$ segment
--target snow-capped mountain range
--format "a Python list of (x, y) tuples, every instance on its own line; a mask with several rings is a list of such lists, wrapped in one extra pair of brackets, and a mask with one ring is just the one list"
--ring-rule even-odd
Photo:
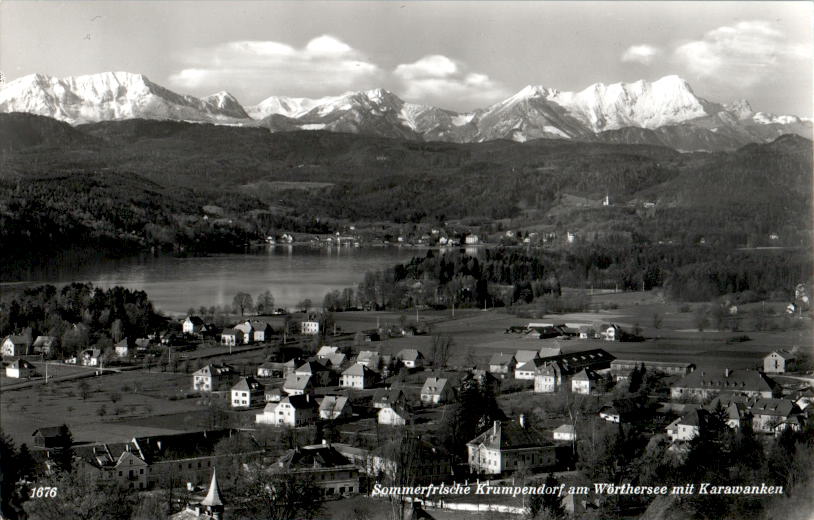
[(35, 73), (15, 80), (0, 88), (0, 112), (29, 112), (76, 124), (135, 118), (162, 119), (266, 127), (273, 131), (321, 130), (430, 141), (479, 142), (497, 139), (524, 141), (540, 138), (595, 140), (612, 142), (658, 144), (684, 150), (708, 150), (731, 149), (750, 142), (765, 142), (788, 132), (812, 138), (811, 119), (757, 112), (744, 100), (724, 105), (699, 98), (686, 81), (676, 76), (668, 76), (652, 82), (596, 84), (578, 92), (566, 92), (540, 86), (528, 86), (504, 101), (467, 113), (460, 113), (431, 106), (408, 103), (383, 88), (316, 99), (272, 96), (253, 106), (244, 107), (229, 93), (221, 92), (202, 98), (178, 94), (152, 82), (143, 75), (123, 72), (110, 72), (75, 77), (57, 78)]

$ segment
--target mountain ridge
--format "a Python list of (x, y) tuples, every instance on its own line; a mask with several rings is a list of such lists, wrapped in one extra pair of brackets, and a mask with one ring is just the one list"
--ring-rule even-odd
[(125, 72), (107, 72), (63, 78), (34, 74), (19, 78), (0, 88), (0, 112), (25, 112), (54, 118), (74, 125), (103, 121), (139, 118), (262, 127), (272, 131), (321, 130), (353, 133), (414, 140), (464, 143), (508, 139), (521, 142), (541, 138), (594, 140), (633, 144), (657, 144), (685, 151), (731, 150), (751, 142), (767, 142), (783, 134), (792, 133), (810, 138), (812, 131), (811, 121), (797, 116), (755, 112), (747, 100), (737, 100), (727, 104), (712, 102), (697, 96), (687, 81), (672, 74), (651, 82), (640, 80), (630, 83), (596, 83), (574, 93), (531, 84), (504, 100), (470, 112), (461, 113), (433, 106), (407, 102), (388, 90), (379, 88), (314, 99), (297, 97), (271, 96), (253, 106), (243, 106), (233, 95), (223, 91), (201, 98), (176, 93), (151, 81), (144, 75)]

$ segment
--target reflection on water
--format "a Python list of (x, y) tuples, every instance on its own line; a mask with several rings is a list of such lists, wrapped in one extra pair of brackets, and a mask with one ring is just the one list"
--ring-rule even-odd
[(6, 271), (0, 291), (7, 292), (42, 283), (65, 284), (73, 281), (90, 282), (100, 287), (121, 286), (145, 291), (158, 308), (169, 313), (183, 313), (191, 307), (231, 304), (234, 295), (238, 292), (247, 292), (254, 297), (267, 289), (271, 291), (278, 306), (291, 307), (307, 297), (319, 306), (325, 294), (330, 291), (356, 285), (362, 280), (365, 272), (390, 266), (426, 252), (422, 250), (403, 248), (313, 248), (306, 246), (276, 245), (255, 253), (182, 258), (164, 256), (158, 257), (146, 256), (116, 260), (92, 258), (78, 254), (76, 258), (65, 256), (19, 265), (11, 276)]

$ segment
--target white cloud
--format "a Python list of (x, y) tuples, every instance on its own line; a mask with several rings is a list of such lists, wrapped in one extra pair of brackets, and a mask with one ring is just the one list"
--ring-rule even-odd
[(731, 26), (722, 26), (707, 32), (701, 39), (684, 43), (674, 50), (674, 58), (689, 71), (703, 78), (711, 78), (721, 83), (730, 83), (735, 85), (748, 86), (760, 83), (778, 69), (793, 60), (810, 58), (811, 52), (809, 48), (789, 42), (784, 33), (774, 24), (767, 21), (754, 20), (740, 22)]
[(302, 48), (298, 49), (287, 44), (273, 41), (233, 41), (206, 48), (196, 49), (185, 55), (184, 61), (187, 66), (170, 77), (170, 83), (176, 87), (200, 91), (213, 91), (230, 88), (241, 94), (257, 99), (271, 95), (319, 96), (329, 94), (335, 94), (352, 89), (377, 87), (382, 77), (382, 70), (362, 54), (344, 42), (330, 35), (322, 35), (311, 40)]
[(490, 103), (499, 100), (509, 94), (506, 88), (483, 73), (469, 72), (465, 64), (442, 55), (427, 55), (412, 63), (399, 64), (392, 73), (401, 84), (401, 92), (406, 99), (429, 103), (433, 103), (443, 106), (453, 100), (457, 103), (462, 102), (470, 104)]
[(647, 44), (641, 44), (637, 45), (632, 45), (625, 50), (621, 57), (621, 62), (636, 63), (644, 65), (649, 65), (662, 53), (661, 49), (655, 46)]

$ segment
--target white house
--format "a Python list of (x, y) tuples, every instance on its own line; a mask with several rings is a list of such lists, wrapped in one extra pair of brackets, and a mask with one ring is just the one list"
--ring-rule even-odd
[(231, 387), (233, 382), (238, 377), (233, 368), (229, 365), (210, 364), (193, 373), (193, 391), (208, 392), (223, 390)]
[(255, 342), (262, 342), (269, 341), (273, 332), (271, 325), (267, 322), (262, 320), (251, 320), (249, 323), (252, 329), (252, 340)]
[(399, 352), (396, 357), (405, 367), (410, 368), (417, 368), (423, 366), (424, 361), (424, 357), (421, 352), (416, 349), (409, 348), (411, 349), (404, 349)]
[(201, 334), (206, 332), (206, 327), (203, 321), (200, 317), (196, 316), (188, 316), (182, 324), (182, 332), (185, 334)]
[(560, 366), (556, 363), (547, 363), (538, 369), (534, 376), (534, 393), (553, 393), (558, 391), (565, 382), (565, 375)]
[(564, 424), (553, 430), (553, 439), (563, 441), (572, 441), (576, 440), (576, 433), (573, 425), (568, 424)]
[(795, 368), (796, 356), (791, 352), (784, 350), (779, 350), (769, 353), (763, 360), (764, 368), (764, 372), (769, 373), (783, 373), (789, 371), (793, 371)]
[(286, 378), (282, 388), (283, 391), (290, 395), (300, 395), (313, 393), (314, 386), (312, 377), (307, 375), (289, 374)]
[(519, 421), (509, 421), (502, 423), (497, 421), (485, 431), (467, 443), (468, 459), (470, 470), (474, 473), (493, 475), (525, 469), (532, 469), (550, 467), (556, 464), (556, 446), (543, 433), (526, 425), (524, 416), (520, 415)]
[(316, 419), (317, 415), (316, 403), (310, 395), (294, 395), (285, 397), (278, 403), (267, 403), (262, 414), (256, 414), (256, 424), (262, 424), (296, 427), (303, 426), (313, 423)]
[(100, 362), (101, 354), (101, 349), (88, 349), (82, 352), (82, 357), (81, 364), (85, 366), (99, 366)]
[(319, 334), (320, 330), (320, 325), (319, 321), (307, 320), (301, 321), (301, 334), (306, 335), (315, 335)]
[(350, 388), (364, 389), (372, 387), (376, 379), (376, 373), (366, 366), (359, 364), (354, 364), (343, 372), (340, 378), (340, 386)]
[(130, 354), (128, 340), (129, 339), (125, 338), (115, 344), (115, 352), (118, 357), (126, 357)]
[(29, 342), (27, 337), (20, 335), (10, 335), (3, 339), (2, 348), (2, 355), (7, 356), (19, 356), (27, 354), (28, 344)]
[(265, 401), (265, 387), (254, 378), (250, 376), (241, 378), (231, 389), (231, 406), (234, 408), (249, 408), (263, 405)]
[(526, 380), (534, 380), (539, 367), (541, 367), (545, 362), (539, 358), (535, 358), (525, 362), (519, 363), (515, 369), (514, 375), (515, 379)]
[(468, 245), (474, 245), (479, 243), (479, 237), (476, 235), (467, 235), (465, 238), (465, 244)]
[(6, 368), (6, 376), (10, 378), (29, 378), (35, 376), (35, 368), (27, 361), (23, 359), (18, 359), (9, 364)]
[(242, 334), (242, 344), (248, 344), (252, 342), (254, 329), (250, 321), (247, 320), (234, 326), (234, 330), (240, 331)]
[(603, 325), (600, 330), (600, 334), (603, 340), (610, 341), (619, 341), (621, 338), (621, 329), (617, 326), (613, 324)]
[(430, 404), (437, 404), (446, 403), (452, 401), (454, 397), (454, 391), (448, 379), (444, 378), (428, 377), (425, 382), (421, 390), (420, 398), (423, 403)]
[(372, 351), (360, 351), (356, 359), (356, 363), (362, 365), (366, 366), (372, 369), (378, 369), (381, 362), (381, 358), (378, 352)]
[(571, 389), (573, 393), (584, 394), (590, 394), (596, 387), (596, 383), (600, 378), (597, 373), (590, 369), (583, 369), (573, 376), (571, 380)]
[(295, 374), (299, 376), (310, 376), (315, 386), (326, 386), (330, 384), (331, 378), (331, 370), (318, 361), (308, 361), (296, 368)]
[(691, 411), (668, 425), (666, 429), (668, 438), (674, 442), (684, 442), (692, 440), (696, 436), (700, 434), (702, 429), (708, 418), (708, 412), (700, 408)]
[(378, 424), (397, 426), (402, 426), (406, 424), (410, 417), (409, 413), (405, 407), (394, 403), (390, 403), (379, 409), (377, 416)]
[(322, 419), (333, 420), (351, 416), (351, 406), (347, 397), (345, 396), (324, 396), (319, 402), (319, 417)]
[(229, 346), (234, 346), (244, 344), (244, 334), (242, 330), (235, 328), (227, 328), (222, 331), (221, 336), (221, 344)]

